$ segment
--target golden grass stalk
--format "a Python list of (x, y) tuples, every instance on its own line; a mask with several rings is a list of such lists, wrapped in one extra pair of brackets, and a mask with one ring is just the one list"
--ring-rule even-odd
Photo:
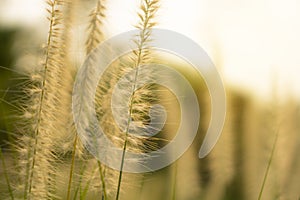
[[(104, 0), (98, 0), (95, 8), (91, 13), (90, 15), (91, 19), (89, 27), (88, 26), (89, 31), (89, 35), (86, 42), (86, 54), (88, 54), (101, 43), (104, 39), (104, 34), (102, 30), (103, 28), (103, 23), (105, 19), (106, 15), (105, 14), (106, 9), (104, 5), (105, 5), (106, 1)], [(104, 171), (104, 167), (99, 160), (97, 160), (97, 164), (99, 172), (101, 182), (102, 186), (102, 199), (106, 200), (107, 199), (107, 195)]]
[(63, 127), (60, 116), (60, 107), (63, 103), (62, 102), (60, 89), (62, 84), (61, 79), (64, 66), (65, 50), (65, 43), (62, 34), (65, 27), (62, 23), (63, 17), (63, 9), (66, 3), (61, 0), (47, 0), (49, 17), (49, 32), (46, 47), (43, 67), (40, 71), (32, 73), (31, 77), (32, 85), (26, 89), (26, 93), (30, 98), (29, 102), (24, 102), (22, 119), (24, 123), (24, 133), (20, 139), (19, 144), (20, 159), (21, 169), (26, 169), (23, 173), (25, 177), (23, 190), (24, 190), (23, 199), (53, 199), (54, 197), (56, 171), (55, 162), (58, 156), (55, 154), (56, 142), (59, 137), (59, 133)]
[[(98, 0), (96, 5), (92, 12), (91, 11), (90, 17), (91, 19), (88, 28), (88, 32), (89, 32), (86, 43), (86, 54), (88, 54), (95, 48), (96, 48), (103, 39), (103, 35), (102, 30), (103, 26), (103, 21), (105, 18), (105, 8), (104, 4), (105, 2)], [(72, 156), (72, 160), (70, 168), (69, 180), (67, 194), (67, 199), (70, 199), (71, 189), (72, 182), (75, 164), (75, 160), (76, 150), (79, 142), (80, 142), (77, 134), (76, 134), (73, 145)], [(107, 196), (105, 180), (104, 176), (103, 167), (100, 162), (101, 161), (97, 161), (97, 166), (99, 170), (100, 179), (101, 181), (102, 189), (101, 196), (102, 194), (102, 199), (106, 200)], [(90, 185), (90, 181), (89, 180), (88, 186)], [(79, 187), (81, 187), (81, 184), (79, 184)], [(83, 173), (80, 175), (83, 176)]]
[(94, 9), (90, 14), (90, 18), (91, 18), (88, 28), (88, 32), (89, 32), (86, 43), (86, 53), (88, 54), (102, 42), (104, 38), (104, 35), (102, 30), (103, 28), (103, 24), (106, 16), (105, 13), (106, 9), (104, 5), (105, 5), (106, 1), (104, 0), (98, 0), (97, 3), (96, 7)]
[(119, 175), (117, 191), (116, 196), (116, 200), (119, 199), (122, 180), (123, 171), (125, 155), (127, 150), (129, 132), (130, 126), (132, 119), (140, 118), (139, 113), (145, 113), (145, 108), (149, 107), (147, 106), (144, 107), (141, 103), (142, 99), (136, 92), (139, 73), (139, 69), (140, 65), (147, 63), (149, 60), (150, 48), (149, 43), (151, 34), (151, 30), (156, 23), (154, 22), (155, 14), (160, 6), (158, 6), (159, 0), (142, 0), (140, 7), (140, 11), (138, 15), (140, 19), (139, 23), (135, 26), (140, 30), (140, 34), (135, 41), (137, 45), (137, 49), (133, 50), (133, 55), (132, 59), (133, 63), (133, 68), (135, 72), (133, 79), (132, 88), (130, 97), (129, 108), (129, 113), (127, 121), (127, 126), (125, 132), (125, 138), (123, 148), (122, 158)]

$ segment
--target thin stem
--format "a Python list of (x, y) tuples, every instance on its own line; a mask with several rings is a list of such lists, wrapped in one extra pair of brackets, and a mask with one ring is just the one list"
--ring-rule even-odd
[(174, 167), (173, 171), (174, 170), (173, 185), (172, 191), (172, 195), (171, 199), (174, 200), (176, 199), (176, 194), (177, 180), (177, 176), (178, 162), (176, 162), (174, 163)]
[[(104, 4), (102, 0), (98, 0), (95, 9), (91, 14), (92, 17), (89, 29), (89, 34), (88, 38), (86, 42), (86, 54), (88, 54), (99, 44), (102, 39), (103, 41), (102, 24), (102, 20), (104, 20), (105, 16), (105, 9)], [(101, 195), (103, 200), (107, 200), (107, 195), (106, 188), (105, 179), (103, 171), (103, 167), (101, 166), (101, 162), (97, 159), (97, 163), (102, 184), (102, 190), (103, 190)]]
[(8, 176), (7, 170), (4, 157), (2, 153), (2, 150), (0, 146), (0, 155), (2, 163), (3, 171), (7, 185), (9, 194), (12, 200), (14, 200), (14, 196), (12, 190)]
[(47, 74), (48, 64), (49, 59), (50, 55), (51, 40), (53, 33), (53, 29), (55, 18), (55, 9), (56, 1), (54, 1), (51, 10), (51, 15), (49, 35), (48, 34), (47, 45), (46, 58), (44, 68), (41, 96), (40, 97), (40, 101), (37, 118), (38, 119), (34, 137), (35, 137), (34, 147), (33, 152), (33, 158), (32, 163), (30, 169), (29, 182), (28, 189), (28, 195), (27, 193), (27, 183), (25, 189), (24, 198), (27, 199), (29, 194), (31, 194), (32, 187), (32, 183), (33, 175), (36, 159), (37, 148), (39, 132), (40, 132), (41, 118), (42, 113), (43, 109), (43, 104), (45, 96), (45, 90)]
[(138, 57), (137, 61), (135, 65), (135, 71), (134, 82), (131, 93), (130, 103), (129, 112), (129, 116), (127, 121), (127, 125), (125, 134), (125, 138), (122, 155), (120, 170), (119, 174), (118, 185), (117, 189), (116, 200), (120, 199), (119, 198), (120, 191), (122, 179), (124, 163), (127, 146), (129, 130), (131, 122), (131, 117), (133, 109), (134, 94), (137, 86), (137, 82), (139, 67), (138, 67), (141, 62), (142, 48), (144, 41), (142, 40), (140, 45), (139, 46), (139, 50)]
[(102, 198), (103, 200), (107, 200), (106, 186), (105, 182), (104, 177), (103, 169), (101, 165), (101, 162), (98, 160), (97, 162), (99, 171), (102, 184), (102, 190), (103, 190), (102, 194)]
[(138, 72), (138, 67), (136, 70), (134, 84), (132, 91), (132, 93), (130, 103), (129, 115), (128, 119), (127, 124), (125, 135), (125, 139), (123, 149), (121, 163), (119, 175), (118, 182), (117, 192), (116, 196), (116, 200), (120, 199), (119, 198), (120, 191), (122, 179), (124, 163), (127, 146), (128, 138), (129, 129), (131, 121), (132, 110), (133, 106), (133, 97), (136, 85), (137, 76)]
[[(4, 156), (2, 152), (2, 149), (0, 145), (0, 156), (2, 163), (3, 171), (7, 185), (9, 194), (12, 200), (14, 200), (14, 198), (8, 175), (6, 166)], [(2, 103), (0, 103), (0, 107), (4, 114), (4, 109), (2, 105)], [(7, 125), (6, 118), (2, 119), (4, 120), (5, 128)], [(2, 98), (4, 99), (4, 98), (7, 93), (8, 89), (5, 92), (5, 93)], [(10, 139), (10, 134), (8, 134), (9, 136), (10, 141), (12, 141), (11, 137)], [(5, 114), (2, 115), (5, 116)]]
[(150, 29), (149, 22), (153, 15), (150, 15), (150, 7), (154, 5), (149, 2), (149, 1), (146, 0), (144, 1), (146, 5), (144, 12), (144, 19), (142, 19), (142, 24), (141, 31), (139, 37), (140, 40), (138, 46), (138, 53), (135, 55), (137, 56), (136, 61), (134, 64), (135, 72), (133, 84), (132, 88), (131, 93), (129, 108), (129, 114), (127, 122), (127, 125), (125, 133), (125, 138), (122, 155), (121, 162), (120, 170), (119, 174), (117, 191), (116, 198), (116, 200), (119, 200), (121, 184), (122, 180), (124, 164), (128, 140), (128, 136), (131, 122), (132, 120), (131, 116), (132, 116), (134, 100), (134, 95), (136, 90), (140, 64), (143, 62), (143, 51), (145, 47), (145, 43), (147, 42), (148, 34), (146, 37), (146, 31)]
[(273, 144), (271, 153), (268, 163), (266, 171), (264, 177), (262, 185), (260, 191), (258, 198), (258, 200), (261, 200), (262, 195), (265, 187), (266, 181), (268, 176), (272, 161), (274, 156), (275, 148), (277, 143), (278, 137), (278, 132), (280, 131), (277, 131), (275, 137), (274, 143)]
[(68, 188), (67, 193), (67, 200), (69, 200), (70, 199), (71, 187), (73, 175), (74, 167), (75, 159), (76, 149), (78, 137), (76, 134), (75, 140), (73, 145), (72, 158), (70, 171), (69, 176)]

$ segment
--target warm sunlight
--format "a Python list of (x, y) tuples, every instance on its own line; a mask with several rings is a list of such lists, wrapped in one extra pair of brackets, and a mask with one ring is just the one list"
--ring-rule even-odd
[[(258, 0), (252, 1), (237, 2), (229, 1), (208, 1), (188, 0), (183, 3), (181, 0), (163, 0), (163, 4), (159, 12), (160, 21), (158, 27), (169, 29), (186, 35), (203, 47), (216, 63), (221, 62), (223, 67), (219, 66), (223, 74), (224, 80), (234, 86), (247, 88), (254, 93), (267, 98), (270, 94), (269, 92), (272, 87), (272, 76), (276, 75), (278, 79), (279, 91), (282, 96), (291, 95), (299, 96), (300, 92), (300, 84), (298, 80), (298, 74), (300, 74), (300, 58), (298, 54), (300, 46), (300, 24), (298, 19), (300, 18), (300, 3), (296, 0), (291, 0), (283, 1), (279, 0), (262, 2)], [(20, 24), (25, 24), (30, 25), (44, 21), (43, 17), (45, 13), (43, 9), (45, 4), (41, 1), (29, 0), (24, 1), (14, 0), (3, 2), (0, 8), (0, 19), (5, 25)], [(108, 14), (108, 23), (113, 24), (118, 23), (117, 27), (113, 25), (107, 31), (114, 35), (131, 29), (135, 21), (134, 5), (138, 5), (139, 0), (135, 0), (133, 4), (129, 4), (125, 1), (119, 0), (113, 0), (108, 3), (107, 7), (114, 11)], [(221, 57), (215, 57), (221, 55)]]
[(266, 200), (283, 199), (300, 200), (300, 161), (299, 157), (300, 103), (300, 0), (294, 0), (132, 0), (0, 0), (0, 199), (45, 200), (210, 200)]

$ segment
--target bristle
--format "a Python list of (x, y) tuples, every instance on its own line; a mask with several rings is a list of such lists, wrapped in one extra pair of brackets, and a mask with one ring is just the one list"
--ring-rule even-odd
[(86, 51), (88, 55), (93, 49), (97, 47), (100, 42), (103, 41), (104, 37), (103, 32), (103, 25), (105, 17), (106, 17), (105, 12), (106, 8), (105, 7), (105, 0), (98, 0), (96, 6), (90, 15), (91, 18), (88, 29), (89, 34), (87, 38), (86, 45)]
[[(119, 118), (124, 122), (120, 125), (123, 127), (122, 135), (123, 143), (123, 152), (118, 181), (118, 186), (116, 196), (116, 200), (118, 200), (120, 195), (123, 172), (123, 165), (125, 161), (125, 155), (127, 150), (131, 150), (141, 153), (145, 151), (145, 147), (144, 142), (148, 141), (141, 137), (137, 137), (139, 131), (143, 130), (145, 123), (145, 117), (149, 111), (151, 105), (150, 98), (153, 91), (147, 89), (146, 87), (138, 88), (139, 80), (151, 78), (152, 71), (147, 72), (148, 76), (144, 76), (139, 73), (140, 66), (149, 62), (151, 49), (151, 30), (155, 24), (155, 14), (158, 9), (158, 0), (142, 0), (140, 7), (140, 11), (138, 14), (140, 20), (136, 27), (141, 32), (134, 40), (136, 45), (136, 49), (132, 51), (132, 55), (130, 56), (129, 65), (122, 65), (129, 69), (131, 68), (134, 72), (126, 76), (122, 84), (121, 88), (128, 88), (124, 90), (119, 90), (118, 94), (120, 97), (114, 99), (125, 99), (124, 103), (118, 101), (118, 106), (121, 107), (119, 115), (124, 117), (124, 119)], [(132, 129), (132, 121), (134, 121), (135, 128)], [(129, 96), (129, 100), (125, 98)]]
[(62, 34), (66, 27), (62, 24), (63, 14), (63, 1), (48, 0), (49, 9), (47, 9), (49, 16), (48, 18), (50, 22), (49, 29), (49, 33), (46, 47), (43, 68), (39, 71), (33, 72), (34, 74), (29, 75), (32, 79), (31, 87), (27, 87), (25, 92), (31, 98), (24, 102), (24, 111), (22, 116), (23, 126), (23, 136), (19, 138), (20, 166), (21, 171), (20, 175), (24, 176), (22, 183), (24, 192), (23, 199), (54, 199), (56, 168), (55, 161), (58, 159), (54, 151), (57, 145), (56, 142), (62, 127), (59, 110), (63, 100), (60, 95), (62, 94), (60, 89), (63, 84), (61, 80), (64, 66), (65, 53), (65, 46)]
[[(68, 190), (67, 199), (70, 199), (71, 195), (71, 189), (73, 184), (73, 188), (78, 187), (75, 191), (81, 189), (82, 185), (82, 180), (89, 180), (85, 187), (87, 187), (92, 190), (95, 189), (100, 193), (103, 199), (107, 199), (107, 194), (105, 186), (106, 181), (104, 177), (103, 170), (104, 166), (100, 162), (95, 159), (89, 159), (85, 160), (84, 155), (82, 149), (82, 145), (81, 141), (75, 133), (74, 135), (75, 138), (69, 141), (73, 141), (72, 157), (72, 161), (70, 167)], [(89, 32), (86, 43), (86, 54), (89, 54), (93, 49), (97, 47), (99, 43), (104, 39), (102, 31), (103, 27), (102, 25), (105, 17), (105, 9), (104, 2), (98, 0), (96, 5), (90, 15), (91, 19), (88, 28), (88, 32)], [(82, 155), (79, 156), (86, 167), (87, 163), (92, 164), (98, 173), (80, 172), (80, 174), (76, 174), (74, 171), (75, 165), (75, 160), (78, 155)], [(81, 177), (78, 179), (80, 180), (78, 184), (73, 183), (73, 175)], [(93, 77), (92, 73), (87, 73), (90, 75), (85, 78), (89, 79)]]

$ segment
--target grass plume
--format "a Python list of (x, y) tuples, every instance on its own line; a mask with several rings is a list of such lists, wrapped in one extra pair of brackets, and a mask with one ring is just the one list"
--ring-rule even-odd
[[(140, 7), (140, 12), (138, 15), (140, 19), (139, 23), (135, 26), (140, 30), (140, 34), (135, 41), (137, 45), (137, 49), (133, 51), (133, 55), (132, 59), (133, 63), (133, 69), (135, 70), (135, 74), (133, 80), (131, 93), (130, 97), (129, 108), (129, 115), (127, 121), (127, 126), (125, 132), (125, 137), (123, 149), (122, 159), (121, 163), (117, 189), (116, 200), (120, 199), (119, 198), (122, 179), (124, 162), (125, 156), (127, 149), (128, 137), (131, 121), (134, 117), (134, 113), (144, 113), (143, 106), (139, 107), (139, 101), (136, 94), (137, 84), (139, 73), (139, 69), (140, 65), (147, 63), (149, 60), (149, 54), (150, 46), (147, 45), (150, 40), (151, 32), (151, 28), (156, 24), (155, 19), (155, 14), (160, 6), (158, 6), (159, 0), (142, 0)], [(133, 105), (137, 104), (138, 106)]]
[[(103, 26), (102, 26), (105, 16), (104, 11), (105, 13), (105, 8), (104, 3), (106, 2), (101, 0), (97, 0), (97, 4), (93, 10), (90, 15), (91, 20), (90, 20), (88, 28), (88, 32), (89, 32), (86, 43), (86, 54), (88, 55), (93, 49), (97, 47), (104, 37), (102, 32)], [(75, 134), (72, 153), (72, 158), (71, 162), (69, 178), (67, 194), (67, 199), (71, 199), (71, 188), (74, 170), (75, 164), (75, 157), (78, 144), (80, 142), (77, 134)], [(102, 188), (102, 193), (101, 191), (102, 199), (106, 200), (107, 198), (107, 194), (105, 184), (103, 168), (102, 164), (98, 160), (97, 162), (97, 166), (99, 170), (99, 174), (101, 182)], [(91, 182), (89, 181), (88, 186)], [(79, 187), (81, 187), (80, 185), (79, 183)]]
[[(261, 101), (254, 103), (249, 95), (240, 90), (236, 91), (229, 87), (228, 116), (221, 142), (207, 159), (199, 160), (197, 155), (202, 139), (209, 124), (211, 107), (205, 80), (199, 81), (195, 72), (187, 60), (168, 51), (162, 51), (152, 47), (152, 30), (156, 23), (156, 13), (159, 8), (160, 0), (140, 0), (137, 15), (136, 33), (130, 41), (119, 41), (117, 48), (107, 48), (103, 55), (96, 54), (99, 46), (109, 36), (105, 30), (120, 24), (106, 24), (113, 12), (108, 11), (111, 2), (104, 0), (83, 1), (77, 0), (47, 0), (48, 34), (42, 42), (32, 30), (22, 30), (14, 43), (17, 53), (15, 62), (0, 65), (15, 65), (25, 68), (12, 69), (0, 66), (0, 93), (6, 93), (0, 100), (0, 142), (7, 139), (9, 144), (0, 147), (0, 198), (13, 199), (65, 199), (69, 200), (100, 199), (183, 199), (258, 199), (269, 198), (298, 199), (299, 195), (298, 189), (299, 163), (297, 155), (299, 147), (298, 136), (300, 111), (298, 102), (286, 103), (275, 117), (280, 117), (288, 110), (287, 123), (283, 123), (278, 134), (276, 118), (271, 117), (266, 109), (267, 105)], [(160, 78), (178, 85), (178, 89), (186, 90), (185, 86), (179, 81), (166, 76), (158, 68), (152, 69), (145, 65), (158, 63), (171, 67), (180, 73), (189, 81), (197, 95), (203, 123), (199, 123), (198, 135), (190, 148), (173, 166), (143, 175), (139, 174), (125, 173), (128, 166), (147, 168), (149, 153), (164, 147), (173, 140), (176, 132), (180, 127), (182, 109), (180, 101), (172, 91), (162, 85), (153, 83)], [(73, 120), (72, 106), (73, 90), (76, 72), (84, 57), (87, 71), (83, 73), (83, 84), (75, 98), (80, 98), (79, 104), (73, 107), (86, 124), (92, 121), (87, 114), (91, 108), (91, 94), (95, 95), (93, 101), (98, 125), (84, 126), (85, 135), (78, 135)], [(99, 133), (92, 129), (99, 125), (112, 145), (111, 150), (101, 146), (95, 150), (89, 149), (90, 141), (102, 145), (103, 138), (89, 138)], [(157, 122), (164, 116), (152, 108), (158, 104), (166, 109), (167, 119), (164, 123)], [(10, 33), (4, 33), (0, 30), (1, 53), (9, 52), (10, 48), (1, 44)], [(98, 67), (111, 61), (110, 66), (99, 77), (95, 77)], [(113, 60), (112, 56), (117, 55), (128, 43), (133, 50)], [(17, 81), (10, 81), (11, 73), (4, 73), (8, 70), (19, 74), (21, 69), (27, 72), (17, 75)], [(112, 168), (103, 164), (117, 160), (117, 165)], [(36, 46), (43, 42), (46, 43), (43, 52)], [(32, 65), (38, 58), (42, 59), (42, 65)], [(93, 156), (101, 153), (103, 160), (99, 161)], [(98, 65), (94, 65), (99, 57), (105, 59)], [(142, 156), (132, 160), (131, 153)], [(94, 80), (100, 78), (96, 89)], [(261, 173), (261, 180), (254, 176)], [(158, 130), (157, 134), (149, 136), (153, 132)], [(194, 124), (193, 118), (187, 121)], [(181, 45), (174, 40), (174, 45)], [(277, 104), (272, 109), (280, 108)], [(9, 57), (8, 53), (1, 57)], [(20, 49), (27, 51), (22, 54)], [(268, 152), (263, 150), (267, 146)], [(266, 192), (269, 188), (273, 192)]]
[(90, 14), (90, 17), (91, 19), (89, 23), (88, 30), (89, 33), (87, 38), (86, 45), (86, 53), (88, 54), (102, 42), (104, 38), (103, 28), (103, 24), (106, 16), (105, 13), (105, 9), (106, 11), (105, 5), (106, 1), (104, 0), (98, 0), (97, 3), (96, 7), (94, 9)]
[[(54, 163), (58, 156), (53, 151), (56, 147), (55, 142), (59, 137), (62, 126), (59, 113), (60, 107), (62, 104), (60, 96), (61, 92), (57, 92), (57, 88), (61, 88), (62, 84), (61, 79), (64, 66), (65, 50), (66, 47), (62, 35), (65, 28), (62, 23), (64, 15), (63, 9), (66, 2), (61, 0), (48, 0), (47, 3), (49, 7), (47, 10), (49, 15), (49, 32), (45, 52), (44, 64), (42, 68), (31, 75), (31, 79), (32, 83), (30, 87), (26, 89), (26, 93), (30, 99), (28, 102), (24, 102), (24, 112), (22, 117), (24, 129), (24, 133), (19, 142), (21, 144), (19, 149), (20, 155), (21, 165), (25, 164), (26, 167), (20, 167), (25, 169), (24, 192), (23, 199), (53, 199), (56, 169)], [(27, 159), (23, 160), (24, 156)]]

